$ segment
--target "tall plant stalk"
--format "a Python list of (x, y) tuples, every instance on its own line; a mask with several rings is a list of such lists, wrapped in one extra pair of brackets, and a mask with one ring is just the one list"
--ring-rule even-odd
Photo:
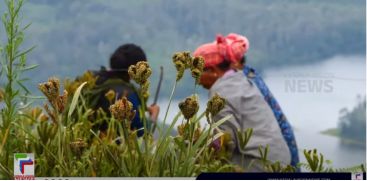
[(6, 78), (0, 81), (5, 81), (5, 89), (4, 98), (5, 108), (1, 109), (0, 134), (0, 178), (5, 175), (9, 178), (11, 178), (10, 172), (7, 168), (12, 165), (12, 161), (10, 161), (11, 155), (15, 149), (10, 148), (14, 145), (8, 143), (12, 136), (10, 136), (14, 131), (12, 122), (17, 122), (19, 118), (19, 114), (16, 111), (22, 108), (18, 107), (20, 100), (19, 100), (21, 92), (29, 93), (29, 91), (23, 84), (24, 80), (21, 79), (21, 74), (28, 70), (35, 68), (35, 66), (26, 67), (26, 55), (35, 48), (33, 47), (24, 51), (19, 50), (24, 40), (24, 31), (28, 28), (30, 24), (23, 27), (20, 24), (21, 15), (20, 11), (24, 3), (24, 0), (6, 0), (5, 2), (7, 10), (2, 17), (2, 22), (4, 26), (7, 38), (7, 40), (1, 55), (1, 71), (6, 75), (0, 78)]
[(163, 124), (164, 126), (168, 115), (168, 114), (172, 100), (173, 96), (175, 92), (175, 91), (178, 81), (176, 80), (173, 87), (169, 98), (169, 102), (166, 110), (163, 122)]

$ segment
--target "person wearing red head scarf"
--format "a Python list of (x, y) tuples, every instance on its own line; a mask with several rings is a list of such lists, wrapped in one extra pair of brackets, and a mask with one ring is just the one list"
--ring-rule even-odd
[(256, 85), (260, 91), (263, 96), (265, 100), (271, 108), (281, 130), (283, 136), (287, 143), (289, 149), (291, 153), (291, 165), (296, 167), (299, 162), (299, 158), (297, 145), (294, 133), (292, 127), (281, 108), (278, 102), (273, 95), (260, 75), (257, 71), (246, 64), (246, 56), (245, 56), (248, 51), (250, 45), (248, 39), (244, 36), (233, 33), (231, 33), (224, 37), (220, 35), (216, 39), (222, 39), (221, 42), (225, 41), (225, 45), (221, 44), (222, 49), (226, 50), (227, 58), (230, 60), (232, 68), (242, 71), (246, 77)]
[[(244, 75), (253, 82), (254, 82), (262, 94), (265, 100), (271, 108), (276, 118), (281, 130), (283, 136), (286, 141), (291, 153), (292, 158), (291, 159), (291, 165), (296, 167), (299, 162), (298, 150), (296, 141), (294, 133), (292, 127), (289, 122), (281, 108), (278, 102), (273, 95), (259, 73), (253, 68), (246, 64), (246, 54), (249, 48), (249, 42), (247, 38), (241, 35), (232, 33), (226, 36), (228, 48), (227, 46), (228, 54), (234, 55), (230, 57), (232, 63), (232, 67), (243, 71)], [(296, 170), (300, 171), (299, 169)]]
[[(261, 156), (258, 150), (260, 146), (264, 147), (269, 146), (268, 160), (273, 162), (278, 161), (283, 165), (289, 165), (291, 158), (290, 153), (274, 115), (258, 88), (244, 75), (242, 71), (237, 71), (232, 65), (236, 63), (235, 59), (239, 58), (242, 51), (247, 51), (248, 47), (240, 45), (242, 42), (246, 42), (247, 39), (238, 40), (236, 39), (227, 39), (222, 36), (218, 36), (215, 42), (208, 43), (198, 47), (194, 53), (194, 56), (202, 56), (204, 59), (204, 71), (200, 79), (200, 83), (204, 88), (209, 89), (209, 96), (212, 97), (217, 93), (226, 100), (226, 106), (212, 119), (215, 121), (219, 120), (228, 115), (233, 115), (230, 119), (221, 125), (220, 128), (231, 135), (232, 141), (236, 145), (232, 153), (232, 161), (236, 164), (240, 164), (250, 172), (261, 172), (266, 171), (260, 161)], [(249, 142), (245, 148), (242, 148), (238, 140), (237, 131), (244, 131), (248, 128), (253, 128), (253, 134)], [(241, 160), (245, 160), (243, 163)]]

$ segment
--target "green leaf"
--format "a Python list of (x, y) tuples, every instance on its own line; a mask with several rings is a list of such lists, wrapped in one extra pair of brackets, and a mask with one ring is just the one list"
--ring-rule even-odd
[(269, 149), (269, 145), (267, 144), (265, 149), (264, 156), (265, 160), (267, 160)]
[(232, 115), (228, 115), (226, 116), (213, 124), (212, 128), (214, 129), (221, 125), (225, 122), (231, 118), (232, 118)]
[(46, 99), (46, 97), (42, 96), (32, 96), (26, 95), (22, 95), (19, 97), (30, 99)]
[[(180, 111), (175, 117), (170, 126), (167, 130), (165, 134), (164, 133), (164, 138), (166, 138), (170, 133), (174, 126), (178, 120), (179, 118), (182, 114)], [(163, 126), (165, 126), (164, 124)]]
[(22, 35), (20, 36), (18, 36), (15, 40), (15, 46), (14, 44), (16, 50), (23, 41), (24, 40)]
[(261, 144), (258, 149), (260, 153), (260, 157), (264, 160), (264, 155), (262, 149), (263, 148)]
[(27, 24), (26, 26), (24, 26), (22, 30), (24, 31), (25, 30), (29, 28), (32, 23)]
[(30, 136), (30, 139), (29, 140), (34, 142), (36, 143), (40, 143), (44, 150), (48, 152), (54, 159), (55, 160), (63, 167), (64, 167), (62, 160), (59, 160), (53, 152), (48, 149), (48, 147), (41, 142), (38, 141), (37, 137), (33, 135), (30, 131), (25, 129), (21, 126), (18, 124), (14, 122), (12, 122), (12, 124), (23, 131), (28, 135)]
[[(196, 142), (193, 147), (194, 150), (198, 148), (203, 142), (209, 134), (209, 131), (204, 132), (201, 136), (200, 134), (200, 136)], [(222, 124), (226, 121), (230, 119), (232, 116), (233, 115), (228, 115), (226, 116), (213, 124), (212, 127), (212, 129), (214, 129), (221, 125)]]
[[(225, 134), (222, 132), (218, 132), (218, 133), (214, 135), (212, 139), (215, 140), (219, 138), (223, 135)], [(206, 146), (209, 146), (211, 144), (211, 140), (208, 140), (208, 143), (207, 141)]]
[(31, 104), (32, 105), (33, 102), (28, 102), (28, 103), (22, 106), (18, 107), (19, 110), (20, 108), (20, 110), (28, 108)]
[(68, 113), (68, 117), (70, 118), (72, 114), (76, 107), (78, 99), (79, 99), (81, 92), (82, 88), (88, 83), (86, 82), (85, 82), (81, 84), (77, 89), (74, 94), (72, 101), (70, 105), (70, 108)]
[(30, 92), (28, 88), (26, 88), (26, 86), (20, 81), (18, 80), (16, 81), (19, 86), (27, 93), (25, 94), (29, 94)]
[(26, 67), (22, 68), (21, 71), (26, 71), (34, 69), (38, 67), (40, 65), (36, 64), (34, 65), (33, 65)]
[(320, 163), (318, 168), (318, 172), (321, 172), (323, 169), (323, 164), (324, 158), (322, 154), (320, 152)]
[(14, 58), (15, 59), (19, 57), (23, 56), (30, 52), (34, 49), (36, 48), (36, 46), (32, 46), (32, 47), (16, 55)]

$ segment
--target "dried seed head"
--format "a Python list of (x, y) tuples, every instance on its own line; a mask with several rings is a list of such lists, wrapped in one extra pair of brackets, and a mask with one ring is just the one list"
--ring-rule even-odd
[(140, 91), (142, 98), (146, 101), (147, 101), (150, 95), (149, 91), (150, 83), (151, 82), (148, 81), (144, 82), (142, 85), (141, 83)]
[(142, 83), (146, 82), (151, 75), (152, 73), (152, 71), (148, 63), (144, 61), (139, 61), (141, 62), (138, 62), (136, 66), (137, 66), (137, 76), (141, 77), (142, 81)]
[(44, 106), (44, 108), (49, 116), (56, 125), (57, 123), (57, 115), (58, 113), (62, 113), (64, 111), (67, 104), (68, 98), (68, 93), (65, 89), (63, 92), (63, 96), (59, 94), (60, 86), (59, 79), (55, 78), (49, 78), (47, 82), (39, 84), (39, 88), (41, 91), (47, 98), (53, 110), (50, 109), (46, 103)]
[(199, 127), (195, 129), (193, 139), (194, 142), (198, 140), (201, 135), (202, 132), (200, 127)]
[(60, 85), (59, 79), (58, 79), (54, 77), (50, 77), (48, 81), (51, 86), (51, 90), (54, 90), (50, 93), (53, 93), (51, 94), (55, 96), (55, 97), (59, 95)]
[(191, 70), (192, 76), (194, 79), (195, 77), (195, 82), (196, 84), (199, 83), (202, 72), (201, 70), (197, 69), (193, 69)]
[[(189, 125), (192, 123), (184, 123), (182, 124), (177, 127), (178, 133), (178, 135), (184, 138), (185, 140), (190, 139), (191, 136), (188, 133)], [(194, 142), (198, 140), (198, 139), (201, 135), (202, 133), (202, 131), (199, 124), (198, 126), (194, 131), (193, 136), (192, 138)]]
[(83, 73), (83, 75), (74, 80), (66, 79), (63, 81), (65, 90), (67, 90), (69, 94), (73, 95), (77, 89), (82, 83), (87, 82), (84, 89), (91, 89), (95, 87), (98, 76), (95, 76), (92, 71), (87, 71)]
[(194, 57), (191, 62), (190, 68), (191, 70), (192, 76), (196, 81), (196, 85), (199, 81), (204, 68), (204, 59), (200, 56), (198, 57)]
[(143, 92), (144, 93), (149, 91), (150, 83), (151, 82), (148, 81), (144, 82), (141, 86), (141, 92)]
[(63, 82), (65, 90), (67, 90), (70, 94), (74, 94), (74, 93), (78, 87), (78, 85), (79, 85), (77, 81), (74, 81), (69, 79), (65, 79)]
[(148, 79), (152, 73), (152, 71), (149, 65), (146, 61), (141, 61), (134, 65), (130, 66), (128, 70), (128, 71), (130, 78), (131, 78), (140, 85), (144, 84)]
[(175, 63), (175, 65), (177, 70), (176, 81), (178, 81), (183, 77), (185, 69), (185, 65), (181, 62), (179, 62)]
[(110, 89), (105, 95), (106, 99), (108, 100), (110, 104), (114, 102), (116, 96), (116, 92), (114, 90)]
[(124, 97), (121, 99), (117, 100), (114, 104), (109, 107), (111, 113), (114, 117), (116, 119), (120, 121), (124, 121), (125, 119), (129, 120), (129, 121), (133, 119), (135, 115), (135, 111), (133, 111), (133, 106), (131, 102), (126, 99), (128, 98)]
[(192, 59), (190, 55), (190, 52), (186, 51), (182, 52), (178, 52), (174, 54), (172, 58), (174, 63), (176, 64), (176, 62), (181, 62), (185, 65), (185, 69), (188, 68), (190, 68), (191, 60)]
[(135, 80), (137, 69), (136, 71), (136, 66), (135, 65), (131, 65), (130, 67), (129, 65), (128, 72), (128, 73), (131, 79)]
[(134, 65), (130, 66), (128, 70), (129, 75), (131, 79), (132, 79), (141, 86), (140, 93), (140, 94), (146, 102), (149, 97), (149, 89), (150, 83), (148, 79), (152, 73), (152, 71), (149, 65), (146, 61), (141, 61)]
[(197, 69), (202, 70), (204, 69), (204, 58), (201, 56), (197, 56), (199, 57), (194, 57), (191, 62), (191, 67), (189, 68), (193, 69)]
[(206, 111), (206, 116), (208, 117), (210, 112), (211, 116), (215, 116), (216, 115), (224, 108), (225, 104), (225, 99), (221, 97), (216, 93), (212, 98), (208, 101)]
[(47, 97), (50, 102), (52, 102), (56, 99), (57, 99), (59, 95), (59, 91), (60, 87), (59, 80), (56, 78), (49, 78), (48, 82), (43, 83), (39, 84), (39, 88), (43, 94)]
[(180, 136), (184, 136), (185, 132), (187, 126), (186, 125), (188, 124), (184, 123), (182, 124), (177, 127), (178, 133)]
[(190, 52), (178, 52), (174, 54), (172, 58), (173, 62), (175, 65), (177, 72), (176, 81), (179, 81), (182, 77), (184, 73), (185, 69), (190, 68), (191, 63), (191, 59)]
[(82, 76), (77, 79), (78, 84), (77, 87), (78, 88), (82, 83), (87, 82), (86, 87), (89, 89), (93, 88), (94, 86), (95, 88), (96, 82), (98, 77), (93, 74), (94, 73), (90, 71), (86, 71)]
[(59, 113), (63, 112), (66, 106), (68, 98), (68, 93), (65, 89), (63, 93), (64, 93), (64, 94), (60, 96), (58, 96), (58, 98), (56, 102), (56, 106), (58, 110), (58, 112), (61, 112)]
[(199, 109), (199, 105), (197, 100), (197, 96), (193, 95), (193, 96), (186, 98), (183, 102), (179, 103), (179, 107), (181, 111), (184, 116), (184, 118), (188, 120), (194, 116), (198, 111)]

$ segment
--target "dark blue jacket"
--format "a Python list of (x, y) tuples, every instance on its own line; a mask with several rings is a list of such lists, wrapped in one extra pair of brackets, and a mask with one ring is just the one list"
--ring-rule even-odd
[[(104, 95), (111, 89), (115, 91), (118, 99), (119, 99), (123, 96), (126, 91), (127, 95), (127, 99), (133, 104), (133, 109), (136, 110), (136, 114), (131, 124), (131, 130), (139, 130), (138, 133), (139, 137), (143, 135), (144, 131), (140, 129), (144, 126), (140, 118), (139, 111), (139, 106), (141, 106), (141, 102), (134, 86), (134, 85), (122, 79), (123, 76), (118, 76), (122, 73), (118, 74), (113, 72), (102, 70), (94, 73), (98, 78), (96, 82), (96, 87), (103, 87), (103, 90), (99, 93), (99, 97), (96, 105), (96, 109), (101, 108), (109, 115), (110, 113), (109, 111), (110, 103)], [(100, 127), (101, 130), (106, 130), (108, 126), (108, 123), (103, 123)]]

